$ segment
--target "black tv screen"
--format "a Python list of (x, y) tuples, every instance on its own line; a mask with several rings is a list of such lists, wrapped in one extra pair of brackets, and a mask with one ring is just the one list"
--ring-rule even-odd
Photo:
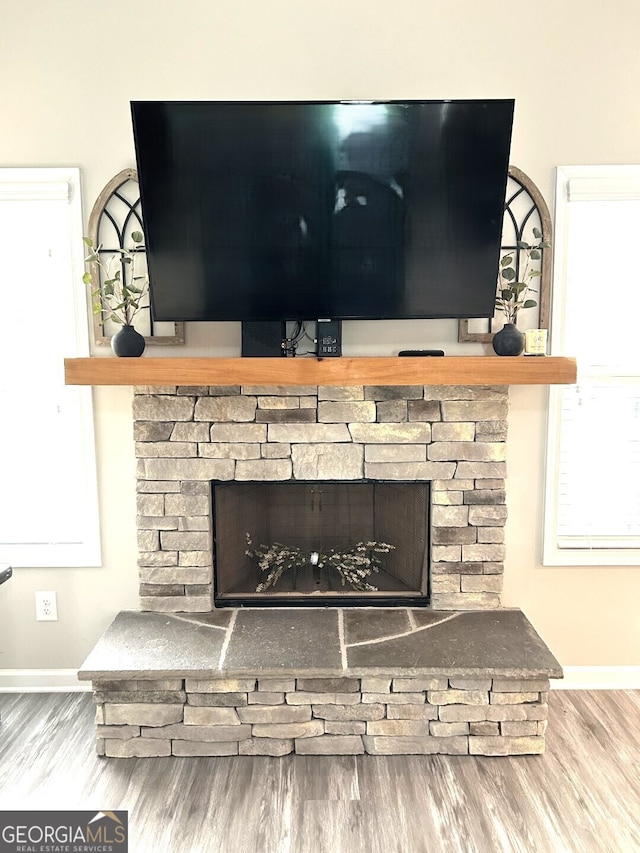
[(151, 287), (152, 312), (155, 320), (218, 321), (337, 318), (350, 319), (485, 317), (493, 316), (514, 106), (513, 100), (483, 100), (362, 102), (132, 102), (132, 114)]

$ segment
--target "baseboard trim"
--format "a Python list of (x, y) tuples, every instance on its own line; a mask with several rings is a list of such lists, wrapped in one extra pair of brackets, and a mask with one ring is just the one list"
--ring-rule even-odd
[(91, 690), (91, 685), (87, 682), (80, 682), (77, 677), (77, 670), (73, 669), (6, 669), (0, 671), (0, 693), (9, 693), (18, 692), (22, 693), (43, 692), (79, 692)]
[(640, 666), (564, 666), (564, 679), (551, 681), (551, 689), (589, 690), (640, 689)]

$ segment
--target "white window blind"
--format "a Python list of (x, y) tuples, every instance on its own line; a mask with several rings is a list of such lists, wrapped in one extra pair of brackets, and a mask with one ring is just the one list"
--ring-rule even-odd
[(640, 200), (640, 175), (630, 174), (627, 167), (607, 167), (610, 174), (591, 174), (575, 175), (567, 180), (567, 198), (569, 202), (584, 201), (591, 202), (601, 200), (608, 202), (619, 200)]
[(640, 320), (640, 274), (632, 258), (640, 230), (640, 166), (566, 167), (558, 170), (556, 205), (556, 266), (554, 282), (553, 331), (554, 354), (576, 355), (578, 362), (578, 385), (551, 389), (550, 403), (543, 563), (547, 564), (624, 565), (640, 563), (640, 335), (635, 327)]
[(0, 285), (3, 306), (10, 307), (0, 341), (0, 561), (19, 566), (88, 566), (100, 563), (96, 475), (90, 389), (64, 386), (63, 357), (88, 354), (86, 297), (82, 283), (83, 258), (79, 174), (77, 169), (43, 169), (0, 169), (0, 255), (3, 273)]
[(562, 430), (559, 459), (557, 546), (562, 549), (573, 548), (640, 548), (640, 383), (627, 379), (610, 378), (602, 379), (592, 378), (583, 381), (575, 388), (565, 390), (561, 396), (561, 418)]

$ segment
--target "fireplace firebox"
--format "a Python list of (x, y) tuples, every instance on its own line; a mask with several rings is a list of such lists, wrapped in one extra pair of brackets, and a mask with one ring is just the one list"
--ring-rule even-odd
[(429, 603), (430, 523), (430, 482), (379, 481), (213, 482), (212, 489), (214, 564), (214, 591), (216, 606), (267, 606), (334, 605), (351, 606), (398, 605), (425, 606)]

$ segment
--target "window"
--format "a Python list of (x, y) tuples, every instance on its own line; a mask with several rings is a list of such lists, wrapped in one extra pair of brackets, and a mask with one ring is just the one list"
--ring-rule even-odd
[(0, 292), (4, 315), (0, 344), (0, 561), (19, 566), (84, 566), (100, 564), (95, 457), (90, 389), (64, 386), (63, 357), (88, 354), (86, 298), (82, 283), (83, 255), (79, 173), (78, 169), (0, 169)]
[(553, 311), (553, 354), (576, 355), (578, 362), (578, 384), (574, 387), (555, 387), (550, 392), (548, 452), (543, 563), (549, 565), (640, 565), (640, 351), (637, 326), (640, 322), (640, 276), (635, 255), (640, 226), (640, 166), (565, 167), (558, 169), (556, 203), (556, 266)]

